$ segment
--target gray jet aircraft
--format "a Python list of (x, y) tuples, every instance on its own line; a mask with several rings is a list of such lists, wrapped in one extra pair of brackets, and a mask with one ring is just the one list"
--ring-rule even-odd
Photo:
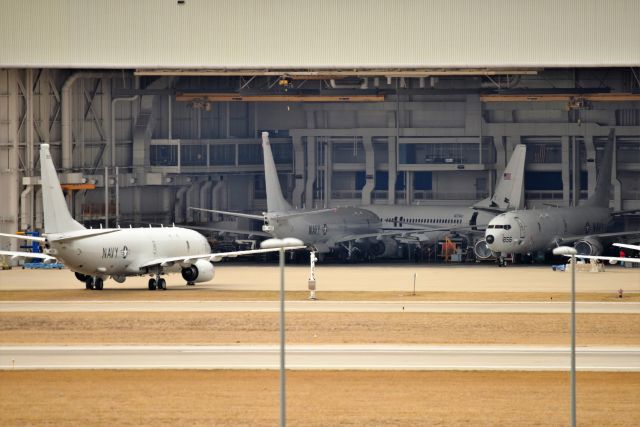
[(301, 240), (307, 245), (322, 254), (327, 253), (336, 248), (344, 248), (349, 258), (353, 255), (354, 251), (360, 251), (373, 240), (384, 235), (381, 231), (381, 223), (379, 218), (368, 210), (355, 207), (341, 207), (328, 209), (308, 210), (295, 210), (285, 199), (281, 190), (267, 132), (262, 132), (262, 143), (264, 158), (265, 178), (267, 198), (267, 211), (260, 215), (224, 211), (191, 207), (190, 209), (252, 219), (263, 222), (262, 230), (275, 238), (288, 237), (293, 237)]
[(604, 156), (601, 163), (594, 194), (582, 206), (572, 207), (551, 207), (543, 209), (516, 210), (501, 214), (490, 221), (485, 233), (485, 239), (490, 250), (497, 255), (499, 265), (504, 265), (504, 254), (531, 254), (542, 251), (546, 253), (554, 247), (572, 242), (580, 255), (600, 255), (603, 250), (603, 239), (632, 234), (638, 234), (638, 231), (609, 233), (606, 228), (611, 218), (609, 207), (613, 150), (614, 129), (609, 134)]

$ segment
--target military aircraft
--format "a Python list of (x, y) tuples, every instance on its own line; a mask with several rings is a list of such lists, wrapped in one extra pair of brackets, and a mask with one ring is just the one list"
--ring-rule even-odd
[(230, 257), (275, 251), (280, 249), (263, 249), (216, 253), (212, 253), (205, 237), (193, 230), (177, 227), (88, 229), (73, 219), (67, 207), (47, 144), (41, 144), (40, 151), (41, 175), (45, 229), (44, 237), (23, 236), (7, 234), (2, 236), (42, 242), (47, 250), (45, 254), (9, 251), (0, 251), (0, 255), (6, 255), (12, 258), (38, 258), (45, 262), (62, 261), (88, 289), (103, 290), (104, 280), (110, 277), (119, 283), (124, 282), (127, 276), (151, 275), (148, 285), (149, 290), (166, 289), (166, 281), (161, 276), (171, 272), (180, 272), (187, 285), (209, 281), (214, 277), (214, 268), (212, 263)]
[(381, 223), (379, 218), (368, 210), (355, 207), (340, 207), (328, 209), (306, 210), (295, 210), (284, 198), (277, 175), (277, 171), (269, 142), (268, 132), (262, 132), (262, 143), (264, 158), (265, 178), (267, 198), (267, 211), (260, 215), (190, 207), (193, 210), (246, 218), (263, 222), (262, 230), (269, 235), (280, 239), (285, 236), (299, 239), (307, 245), (322, 254), (327, 253), (336, 248), (344, 248), (350, 257), (359, 246), (367, 243), (367, 239), (374, 239), (381, 235)]
[[(523, 143), (515, 147), (507, 166), (498, 182), (493, 196), (478, 202), (471, 207), (463, 206), (430, 206), (410, 205), (406, 206), (384, 205), (369, 205), (361, 207), (374, 213), (381, 218), (384, 232), (403, 232), (420, 242), (444, 240), (448, 236), (455, 234), (470, 236), (480, 235), (474, 245), (474, 252), (477, 259), (488, 259), (493, 255), (488, 248), (484, 239), (484, 230), (491, 219), (499, 213), (512, 209), (521, 209), (524, 205), (524, 172), (526, 153), (526, 147)], [(385, 237), (375, 247), (379, 253), (385, 252), (384, 243), (389, 248), (398, 239), (390, 237)]]
[(607, 226), (611, 218), (609, 207), (613, 150), (614, 129), (610, 131), (603, 159), (601, 163), (594, 194), (582, 205), (574, 207), (549, 207), (544, 209), (516, 210), (500, 214), (491, 220), (485, 232), (485, 239), (490, 250), (496, 253), (499, 265), (504, 265), (504, 254), (529, 254), (542, 251), (546, 253), (554, 247), (572, 243), (580, 255), (601, 255), (603, 248), (603, 239), (632, 234), (636, 234), (640, 232), (607, 232)]

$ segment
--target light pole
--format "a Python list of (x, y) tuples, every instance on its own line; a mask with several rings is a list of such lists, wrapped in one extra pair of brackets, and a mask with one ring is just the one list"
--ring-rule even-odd
[(304, 243), (298, 239), (294, 238), (285, 238), (281, 239), (273, 238), (261, 242), (261, 248), (266, 249), (279, 248), (280, 282), (280, 426), (283, 427), (286, 425), (286, 398), (285, 387), (286, 383), (285, 372), (285, 321), (284, 298), (284, 278), (285, 248), (291, 249), (296, 247), (300, 248), (304, 248)]
[(575, 343), (575, 303), (576, 299), (575, 292), (575, 284), (576, 256), (577, 252), (575, 248), (566, 246), (561, 246), (553, 249), (553, 254), (558, 255), (570, 256), (571, 260), (571, 343), (571, 363), (570, 384), (571, 426), (576, 427), (576, 366)]

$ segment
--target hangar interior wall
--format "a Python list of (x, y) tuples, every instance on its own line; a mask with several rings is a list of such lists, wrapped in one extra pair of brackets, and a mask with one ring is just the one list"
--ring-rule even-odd
[[(269, 130), (285, 196), (297, 207), (313, 207), (366, 204), (431, 204), (454, 203), (468, 205), (490, 193), (516, 143), (528, 145), (526, 196), (529, 207), (549, 203), (565, 206), (574, 204), (594, 190), (598, 154), (611, 127), (615, 128), (617, 153), (612, 208), (640, 209), (640, 101), (603, 101), (571, 106), (566, 100), (485, 101), (478, 90), (492, 82), (472, 77), (437, 78), (433, 93), (418, 89), (423, 83), (417, 79), (379, 81), (380, 88), (400, 86), (404, 89), (380, 102), (361, 103), (241, 102), (177, 102), (172, 91), (230, 84), (222, 78), (177, 77), (156, 79), (135, 77), (131, 71), (79, 73), (71, 70), (33, 69), (0, 69), (0, 186), (4, 196), (0, 209), (0, 232), (42, 227), (38, 151), (39, 143), (48, 143), (64, 184), (95, 184), (96, 189), (80, 188), (67, 193), (77, 219), (96, 226), (108, 215), (112, 224), (175, 223), (222, 220), (187, 210), (188, 206), (259, 212), (266, 208), (259, 132)], [(582, 70), (576, 81), (576, 70), (547, 70), (537, 75), (523, 76), (528, 88), (553, 92), (553, 88), (606, 86), (618, 92), (637, 92), (638, 83), (627, 69)], [(247, 228), (251, 224), (231, 222), (229, 226)]]

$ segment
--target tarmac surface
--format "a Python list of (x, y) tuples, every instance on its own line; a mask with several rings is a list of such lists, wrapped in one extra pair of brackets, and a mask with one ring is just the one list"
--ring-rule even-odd
[[(566, 347), (530, 346), (488, 346), (394, 345), (291, 345), (286, 348), (286, 369), (307, 370), (470, 370), (566, 371), (570, 369), (570, 350)], [(239, 346), (6, 346), (0, 348), (0, 369), (249, 369), (279, 369), (279, 347), (274, 345)], [(581, 371), (640, 371), (640, 347), (578, 347), (576, 355), (577, 369)]]
[[(316, 270), (316, 283), (318, 292), (327, 291), (387, 291), (412, 292), (415, 274), (415, 291), (462, 292), (570, 292), (571, 276), (568, 272), (553, 271), (550, 266), (520, 265), (501, 268), (488, 264), (435, 265), (417, 264), (388, 264), (326, 265), (318, 264)], [(280, 282), (278, 265), (248, 265), (228, 263), (216, 264), (215, 278), (208, 283), (198, 283), (193, 290), (201, 289), (227, 291), (252, 290), (278, 290)], [(70, 270), (24, 270), (15, 268), (7, 271), (0, 271), (0, 290), (35, 290), (84, 289), (84, 284), (78, 281)], [(615, 293), (621, 288), (626, 292), (640, 292), (640, 268), (629, 268), (609, 265), (604, 273), (576, 272), (576, 292), (592, 292)], [(285, 272), (286, 291), (306, 291), (308, 286), (309, 266), (287, 265)], [(146, 289), (148, 277), (129, 277), (123, 285), (111, 280), (105, 280), (105, 289)], [(165, 276), (169, 290), (186, 288), (185, 283), (178, 273)]]
[[(285, 306), (286, 312), (358, 312), (397, 313), (401, 312), (416, 313), (570, 313), (570, 302), (475, 302), (455, 301), (423, 302), (403, 301), (384, 302), (372, 301), (286, 301)], [(279, 301), (1, 301), (0, 312), (279, 312)], [(640, 314), (640, 302), (576, 302), (576, 313), (611, 314)]]

